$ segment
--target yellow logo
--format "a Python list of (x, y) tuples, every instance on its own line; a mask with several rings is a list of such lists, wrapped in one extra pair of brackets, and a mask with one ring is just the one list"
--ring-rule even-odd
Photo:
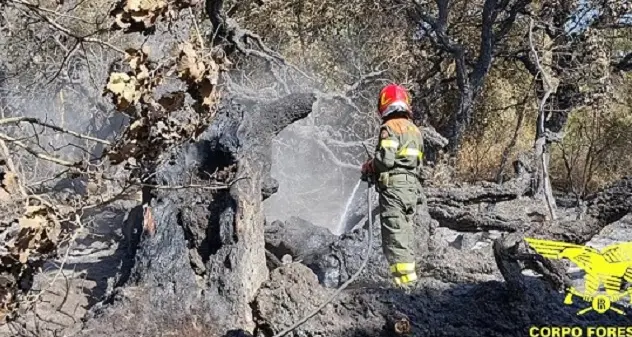
[(391, 100), (387, 98), (387, 97), (386, 93), (383, 93), (380, 98), (380, 104), (381, 106), (385, 106), (386, 104), (390, 103)]
[[(556, 241), (527, 238), (524, 240), (539, 254), (546, 258), (553, 259), (568, 259), (585, 272), (584, 281), (584, 291), (582, 292), (573, 287), (568, 288), (564, 302), (567, 306), (573, 304), (573, 296), (577, 296), (592, 305), (578, 311), (577, 316), (592, 311), (602, 314), (609, 310), (625, 316), (623, 310), (612, 305), (628, 295), (632, 304), (632, 286), (622, 292), (622, 280), (632, 284), (632, 242), (619, 243), (605, 247), (600, 251), (591, 247)], [(606, 293), (599, 291), (602, 284)]]

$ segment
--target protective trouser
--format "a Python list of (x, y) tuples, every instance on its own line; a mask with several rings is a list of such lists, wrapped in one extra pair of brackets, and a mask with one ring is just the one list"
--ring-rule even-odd
[(388, 178), (381, 180), (378, 184), (381, 219), (382, 249), (389, 264), (391, 274), (395, 283), (401, 285), (416, 281), (415, 262), (412, 241), (414, 237), (413, 228), (413, 218), (415, 214), (418, 196), (421, 188), (419, 181), (414, 175), (405, 173), (397, 174), (388, 174)]

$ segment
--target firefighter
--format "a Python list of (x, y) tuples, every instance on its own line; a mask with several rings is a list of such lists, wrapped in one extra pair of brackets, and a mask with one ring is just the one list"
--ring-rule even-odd
[(378, 101), (378, 112), (382, 122), (380, 129), (379, 140), (374, 157), (365, 162), (361, 169), (363, 177), (374, 177), (379, 197), (379, 202), (381, 222), (382, 248), (389, 265), (390, 272), (396, 285), (408, 288), (417, 280), (414, 255), (412, 247), (413, 229), (413, 218), (416, 212), (417, 199), (421, 192), (421, 184), (419, 178), (419, 168), (421, 164), (423, 155), (423, 142), (421, 130), (412, 121), (411, 100), (407, 90), (401, 86), (394, 84), (390, 84), (381, 90)]

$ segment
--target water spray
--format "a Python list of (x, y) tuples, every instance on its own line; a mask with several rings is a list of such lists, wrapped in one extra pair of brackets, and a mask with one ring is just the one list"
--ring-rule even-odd
[[(342, 214), (339, 221), (337, 232), (345, 231), (345, 227), (347, 218), (347, 214), (351, 205), (360, 186), (363, 180), (369, 184), (369, 189), (373, 185), (373, 181), (368, 181), (369, 178), (374, 180), (374, 177), (369, 177), (362, 175), (354, 187), (351, 194), (346, 203)], [(363, 142), (362, 144), (369, 158), (373, 158), (366, 146)], [(370, 208), (368, 211), (371, 212)]]
[[(367, 190), (368, 222), (368, 243), (364, 261), (358, 270), (327, 299), (317, 308), (303, 318), (284, 330), (272, 336), (273, 337), (282, 337), (294, 330), (319, 312), (330, 303), (345, 289), (354, 281), (355, 281), (360, 274), (366, 267), (372, 251), (373, 239), (373, 223), (371, 214), (372, 208), (372, 195), (371, 191), (375, 181), (374, 175), (362, 174), (360, 180), (367, 182), (368, 186)], [(364, 146), (370, 159), (372, 157), (365, 145)]]
[(362, 182), (360, 178), (354, 187), (350, 196), (347, 201), (338, 225), (337, 232), (338, 233), (344, 232), (347, 218), (347, 213), (348, 213), (357, 192)]

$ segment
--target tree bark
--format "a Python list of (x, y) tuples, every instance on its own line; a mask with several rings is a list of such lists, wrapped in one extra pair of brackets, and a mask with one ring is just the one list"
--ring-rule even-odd
[(152, 199), (148, 202), (154, 221), (155, 232), (145, 230), (135, 253), (135, 262), (128, 279), (118, 281), (122, 286), (115, 289), (109, 300), (114, 303), (95, 311), (102, 317), (89, 322), (91, 336), (106, 335), (117, 337), (116, 333), (106, 333), (122, 314), (131, 310), (135, 312), (135, 326), (128, 326), (125, 336), (132, 334), (154, 334), (184, 323), (187, 317), (199, 317), (198, 325), (209, 331), (220, 329), (242, 329), (252, 332), (255, 326), (250, 305), (258, 289), (268, 276), (264, 243), (264, 219), (262, 207), (264, 187), (270, 184), (271, 148), (272, 138), (290, 124), (307, 116), (311, 111), (315, 96), (311, 94), (293, 94), (276, 101), (268, 102), (256, 102), (225, 98), (214, 121), (197, 142), (176, 150), (157, 167), (156, 183), (163, 186), (186, 185), (192, 178), (213, 182), (224, 181), (230, 185), (229, 189), (216, 191), (185, 189), (157, 189), (152, 191)]

